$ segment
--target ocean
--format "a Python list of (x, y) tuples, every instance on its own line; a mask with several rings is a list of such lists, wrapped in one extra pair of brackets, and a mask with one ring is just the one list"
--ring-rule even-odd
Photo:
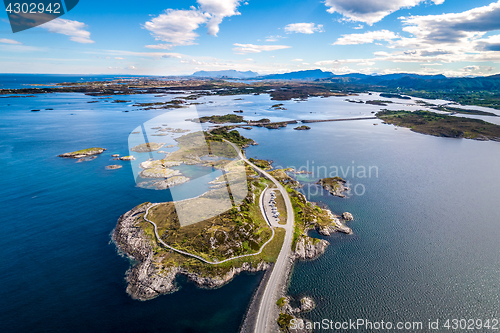
[[(373, 321), (420, 321), (470, 318), (486, 320), (499, 317), (500, 264), (498, 172), (500, 165), (499, 143), (431, 137), (383, 124), (378, 119), (346, 122), (312, 123), (310, 131), (294, 131), (292, 126), (278, 130), (259, 128), (239, 131), (260, 144), (247, 148), (247, 156), (274, 160), (274, 166), (308, 167), (316, 176), (349, 170), (345, 178), (350, 181), (354, 193), (349, 198), (341, 199), (322, 192), (313, 184), (302, 189), (310, 200), (322, 203), (336, 213), (351, 212), (356, 219), (348, 225), (355, 231), (353, 235), (335, 234), (325, 238), (331, 243), (325, 254), (316, 260), (297, 263), (291, 275), (289, 291), (294, 298), (309, 294), (316, 302), (317, 308), (302, 316), (312, 321), (366, 318)], [(118, 253), (111, 241), (111, 234), (119, 216), (142, 202), (170, 200), (169, 192), (137, 188), (130, 163), (118, 161), (125, 167), (117, 170), (105, 170), (105, 165), (114, 164), (111, 154), (128, 155), (128, 137), (136, 127), (159, 115), (183, 110), (139, 110), (133, 103), (149, 101), (166, 101), (172, 98), (147, 95), (119, 96), (130, 103), (114, 103), (81, 94), (50, 94), (33, 97), (0, 99), (0, 166), (4, 174), (0, 191), (0, 245), (3, 250), (0, 260), (0, 331), (9, 332), (237, 332), (262, 274), (242, 274), (218, 290), (199, 289), (182, 277), (178, 279), (180, 291), (145, 302), (132, 300), (126, 293), (125, 274), (132, 263)], [(273, 120), (337, 118), (371, 116), (377, 106), (348, 103), (342, 97), (312, 98), (308, 101), (284, 101), (286, 111), (272, 110), (273, 101), (266, 95), (200, 97), (197, 112), (201, 115), (226, 114), (241, 108), (246, 119), (269, 118)], [(58, 154), (89, 147), (103, 147), (108, 149), (95, 160), (79, 163), (74, 160), (58, 158)], [(362, 167), (373, 170), (371, 175), (359, 173)], [(414, 108), (409, 105), (399, 104), (390, 108)], [(365, 95), (358, 98), (373, 99), (377, 97)]]

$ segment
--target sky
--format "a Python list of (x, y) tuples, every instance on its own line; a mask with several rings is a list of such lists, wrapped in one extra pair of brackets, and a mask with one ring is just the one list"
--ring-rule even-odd
[(225, 70), (254, 71), (260, 74), (281, 73), (300, 70), (320, 69), (338, 74), (356, 73), (373, 74), (399, 73), (442, 74), (449, 76), (486, 76), (500, 73), (500, 0), (322, 0), (185, 0), (171, 1), (145, 0), (141, 1), (123, 0), (81, 0), (75, 8), (61, 17), (37, 27), (13, 34), (5, 11), (0, 16), (0, 73), (109, 74), (159, 75), (186, 75), (201, 70)]

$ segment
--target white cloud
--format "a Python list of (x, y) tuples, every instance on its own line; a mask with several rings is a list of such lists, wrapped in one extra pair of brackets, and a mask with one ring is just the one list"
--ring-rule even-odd
[(392, 31), (384, 30), (379, 30), (377, 31), (372, 31), (361, 34), (352, 34), (344, 35), (336, 41), (333, 45), (348, 45), (359, 44), (372, 43), (377, 40), (392, 41), (390, 40), (401, 38)]
[(487, 61), (500, 59), (500, 54), (495, 51), (500, 51), (500, 35), (495, 35), (483, 38), (486, 33), (490, 31), (500, 30), (500, 0), (487, 6), (479, 7), (459, 13), (450, 13), (438, 15), (400, 17), (404, 25), (403, 30), (411, 34), (411, 37), (405, 37), (393, 42), (392, 47), (404, 48), (408, 49), (403, 54), (399, 52), (392, 55), (401, 58), (406, 58), (412, 61), (439, 61), (446, 62), (469, 61)]
[(196, 44), (195, 39), (199, 36), (195, 32), (201, 24), (206, 24), (208, 34), (216, 37), (219, 30), (219, 26), (222, 22), (224, 18), (241, 14), (236, 10), (240, 4), (240, 0), (197, 0), (199, 7), (197, 8), (192, 6), (189, 10), (181, 10), (167, 9), (164, 14), (161, 14), (157, 17), (145, 23), (144, 28), (150, 31), (157, 41), (165, 42), (155, 45), (147, 45), (146, 48), (159, 49), (170, 49), (176, 46)]
[(279, 40), (277, 39), (283, 38), (285, 38), (279, 35), (275, 35), (277, 36), (270, 36), (266, 37), (265, 41), (268, 42), (275, 42)]
[(90, 39), (90, 32), (85, 30), (86, 26), (87, 27), (85, 23), (66, 19), (57, 18), (44, 24), (39, 26), (49, 31), (49, 32), (61, 34), (65, 35), (70, 36), (70, 40), (80, 43), (86, 44), (90, 43), (94, 43), (94, 41)]
[[(425, 1), (426, 0), (325, 0), (325, 5), (329, 7), (328, 12), (332, 13), (336, 12), (342, 14), (348, 21), (355, 21), (364, 22), (371, 25), (381, 20), (386, 16), (402, 8), (408, 8), (416, 6)], [(432, 0), (433, 3), (438, 4), (442, 4), (445, 0)]]
[(328, 60), (315, 62), (314, 65), (319, 66), (328, 66), (337, 67), (341, 65), (355, 63), (353, 64), (363, 65), (370, 66), (368, 65), (373, 65), (373, 60), (376, 60), (374, 59), (337, 59), (335, 60)]
[(241, 14), (237, 10), (237, 8), (240, 4), (240, 0), (196, 0), (200, 5), (201, 11), (208, 13), (210, 17), (207, 26), (208, 34), (211, 35), (216, 36), (219, 31), (219, 25), (225, 17), (228, 17)]
[(10, 39), (0, 38), (0, 43), (7, 44), (18, 45), (22, 44), (22, 43), (15, 40)]
[(169, 9), (163, 14), (145, 23), (144, 28), (150, 31), (155, 38), (157, 40), (165, 42), (170, 44), (149, 45), (146, 47), (157, 49), (168, 49), (180, 45), (191, 45), (195, 44), (194, 41), (198, 35), (194, 31), (202, 24), (208, 21), (207, 15), (195, 10), (193, 6), (191, 10), (175, 10)]
[(93, 52), (86, 52), (89, 54), (103, 54), (114, 56), (121, 58), (121, 56), (126, 56), (135, 57), (133, 56), (142, 57), (149, 57), (154, 59), (169, 58), (181, 59), (186, 56), (178, 53), (155, 52), (139, 52), (120, 50), (104, 50), (99, 52), (91, 51)]
[(400, 18), (405, 26), (403, 30), (412, 34), (421, 42), (429, 44), (458, 43), (476, 36), (484, 34), (484, 32), (498, 30), (500, 29), (500, 1), (486, 6), (480, 7), (460, 13), (450, 13), (439, 15), (415, 16)]
[(480, 67), (475, 65), (470, 65), (472, 66), (465, 66), (463, 69), (463, 71), (469, 72), (474, 71), (476, 71), (480, 69)]
[(302, 59), (301, 59), (297, 58), (299, 59), (294, 59), (291, 61), (297, 62), (301, 62), (304, 60)]
[(259, 53), (263, 51), (271, 51), (290, 48), (290, 46), (282, 45), (262, 45), (246, 44), (242, 44), (236, 43), (233, 45), (238, 47), (232, 49), (237, 54), (255, 53)]
[(364, 27), (364, 26), (360, 24), (361, 25), (359, 25), (355, 27), (353, 27), (353, 29), (358, 30), (365, 28)]
[(312, 34), (315, 32), (323, 32), (323, 25), (315, 25), (315, 23), (294, 23), (286, 26), (285, 26), (284, 30), (288, 33), (295, 33)]

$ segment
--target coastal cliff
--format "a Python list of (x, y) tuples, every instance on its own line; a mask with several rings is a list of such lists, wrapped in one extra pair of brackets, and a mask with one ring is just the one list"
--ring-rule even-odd
[(294, 253), (294, 259), (314, 259), (323, 254), (327, 247), (330, 243), (328, 241), (314, 238), (306, 236), (300, 236), (297, 241)]

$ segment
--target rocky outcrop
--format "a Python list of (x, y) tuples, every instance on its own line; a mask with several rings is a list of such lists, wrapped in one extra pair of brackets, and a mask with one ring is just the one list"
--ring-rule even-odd
[(100, 148), (94, 147), (96, 148), (90, 148), (63, 154), (59, 155), (58, 156), (58, 157), (69, 158), (73, 158), (80, 159), (86, 157), (103, 153), (106, 149), (104, 148)]
[(294, 253), (294, 259), (312, 259), (316, 258), (320, 255), (323, 254), (329, 244), (329, 242), (325, 240), (317, 239), (306, 236), (300, 236), (297, 241)]
[(220, 287), (231, 281), (234, 277), (240, 273), (245, 271), (250, 272), (256, 272), (265, 270), (269, 268), (270, 264), (262, 261), (254, 267), (251, 263), (246, 262), (241, 265), (241, 267), (233, 267), (223, 276), (210, 277), (204, 276), (200, 276), (199, 274), (182, 269), (179, 270), (179, 274), (180, 273), (187, 276), (189, 280), (196, 284), (198, 286), (204, 288), (212, 289)]
[[(325, 209), (330, 218), (331, 224), (325, 226), (317, 225), (316, 230), (317, 230), (319, 234), (326, 236), (330, 236), (331, 234), (336, 232), (340, 232), (348, 234), (353, 234), (352, 229), (343, 224), (340, 220), (338, 216), (336, 216), (329, 210)], [(345, 213), (344, 212), (343, 217)], [(345, 216), (348, 217), (348, 215)], [(349, 214), (351, 213), (346, 213)]]
[(109, 165), (105, 167), (107, 168), (105, 169), (110, 170), (119, 169), (123, 167), (120, 165)]
[(131, 151), (137, 152), (139, 153), (150, 152), (158, 150), (164, 146), (165, 144), (166, 143), (161, 143), (150, 142), (146, 143), (140, 144), (131, 148)]
[(288, 296), (284, 298), (282, 309), (281, 311), (288, 314), (292, 315), (297, 313), (301, 313), (310, 311), (315, 308), (315, 304), (314, 300), (310, 297), (305, 296), (300, 299), (300, 306), (295, 308), (290, 304), (293, 302), (292, 297)]
[(286, 320), (287, 324), (282, 323), (281, 331), (297, 333), (308, 333), (313, 331), (307, 328), (312, 324), (307, 320), (297, 317), (298, 314), (310, 311), (316, 306), (312, 298), (308, 297), (303, 297), (300, 301), (300, 307), (293, 307), (292, 304), (295, 301), (290, 297), (288, 296), (281, 299), (280, 312), (280, 317)]
[(352, 214), (348, 212), (344, 212), (342, 215), (342, 218), (347, 221), (352, 221), (354, 218)]
[(315, 308), (315, 303), (313, 299), (310, 297), (303, 297), (300, 301), (301, 305), (300, 306), (300, 312), (306, 312), (310, 311)]
[(188, 279), (200, 287), (207, 288), (217, 288), (222, 286), (232, 280), (234, 276), (244, 271), (255, 272), (268, 269), (271, 266), (265, 262), (261, 262), (255, 266), (246, 262), (239, 267), (232, 267), (223, 276), (203, 276), (195, 272), (179, 266), (165, 266), (162, 262), (163, 258), (155, 256), (155, 252), (152, 243), (152, 241), (136, 223), (139, 216), (144, 213), (153, 204), (147, 203), (136, 207), (123, 215), (119, 219), (113, 234), (112, 238), (118, 248), (124, 253), (138, 262), (137, 264), (129, 269), (126, 275), (126, 280), (128, 284), (126, 291), (132, 298), (145, 301), (167, 293), (175, 292), (177, 288), (175, 284), (175, 278), (177, 274), (182, 274), (188, 277)]
[(335, 177), (331, 178), (325, 178), (321, 179), (316, 183), (319, 184), (327, 191), (331, 194), (339, 197), (344, 198), (347, 196), (343, 193), (350, 191), (350, 188), (346, 186), (347, 182), (343, 179), (339, 177)]

